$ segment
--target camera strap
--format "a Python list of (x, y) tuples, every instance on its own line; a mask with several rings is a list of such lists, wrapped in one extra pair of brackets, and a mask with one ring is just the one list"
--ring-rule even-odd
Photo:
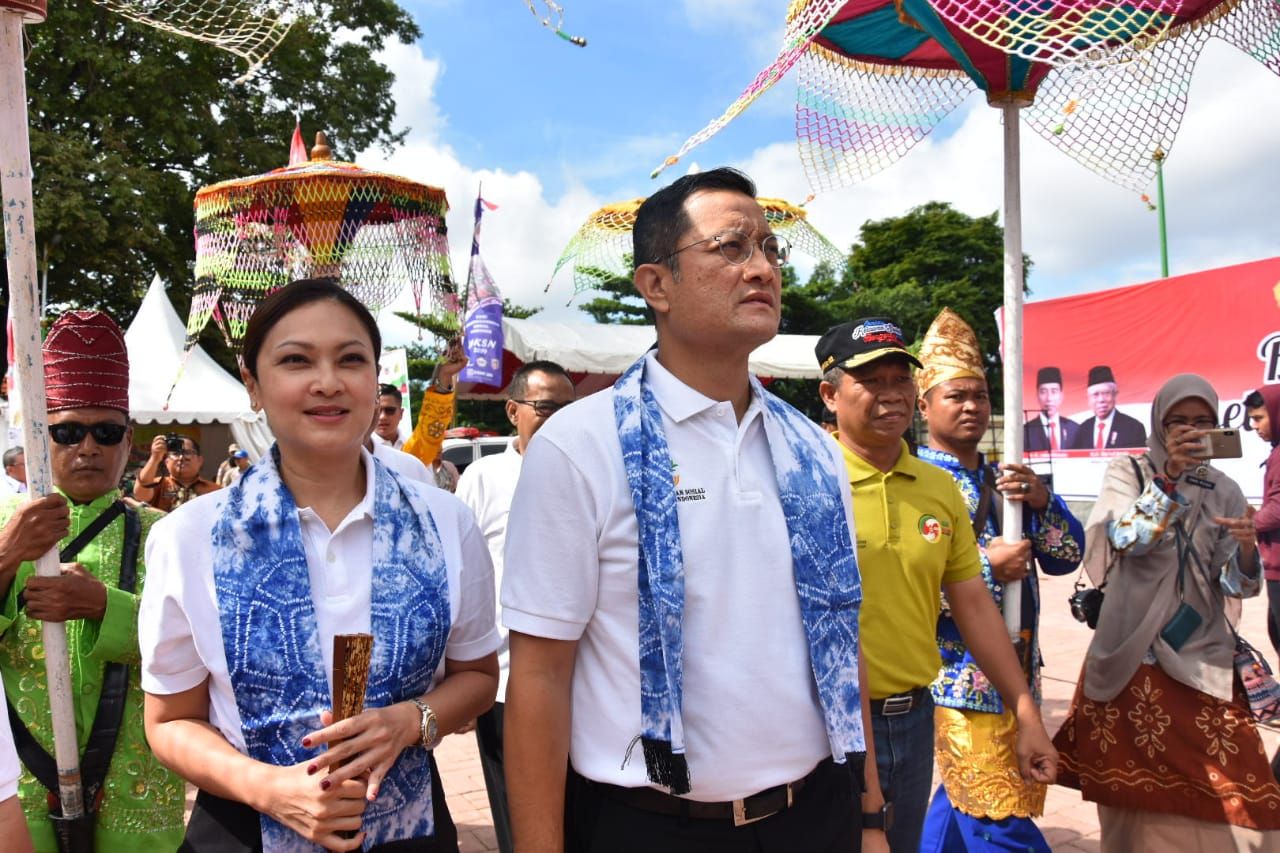
[[(1146, 487), (1146, 478), (1138, 458), (1129, 455), (1128, 459), (1137, 480), (1138, 494), (1142, 494)], [(1119, 554), (1113, 552), (1104, 571), (1102, 582), (1095, 587), (1100, 591), (1104, 591), (1111, 571), (1119, 559)], [(1074, 588), (1078, 591), (1086, 588), (1083, 578), (1085, 573), (1083, 562), (1078, 573)]]

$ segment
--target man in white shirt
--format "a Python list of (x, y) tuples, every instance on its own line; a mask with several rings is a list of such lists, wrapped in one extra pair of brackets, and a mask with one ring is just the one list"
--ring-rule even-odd
[(24, 449), (20, 446), (14, 446), (4, 451), (2, 458), (4, 473), (3, 480), (0, 480), (0, 494), (25, 494), (27, 490)]
[(834, 443), (813, 423), (762, 389), (747, 368), (749, 353), (776, 335), (780, 318), (780, 272), (790, 246), (771, 231), (749, 178), (729, 168), (684, 176), (649, 198), (639, 209), (633, 233), (636, 288), (656, 314), (657, 347), (625, 372), (613, 389), (575, 402), (542, 428), (527, 447), (508, 522), (501, 601), (512, 650), (506, 701), (506, 771), (514, 837), (521, 851), (816, 851), (885, 850), (879, 785), (867, 787), (863, 752), (871, 746), (856, 630), (861, 593), (853, 545), (850, 497)]
[[(520, 367), (513, 376), (509, 386), (505, 412), (517, 433), (504, 453), (484, 457), (469, 465), (461, 476), (455, 493), (473, 512), (486, 541), (494, 566), (495, 584), (501, 585), (508, 516), (522, 465), (524, 451), (532, 437), (553, 414), (575, 400), (575, 387), (568, 373), (558, 364), (548, 361), (531, 361)], [(509, 670), (509, 644), (506, 630), (500, 626), (502, 645), (499, 651), (499, 687), (494, 707), (476, 721), (476, 732), (495, 831), (500, 853), (510, 853), (513, 849), (504, 775), (502, 739), (505, 693)]]
[(399, 433), (403, 415), (403, 398), (398, 388), (390, 384), (380, 384), (378, 402), (372, 438), (375, 444), (383, 444), (398, 450), (404, 446), (404, 440)]

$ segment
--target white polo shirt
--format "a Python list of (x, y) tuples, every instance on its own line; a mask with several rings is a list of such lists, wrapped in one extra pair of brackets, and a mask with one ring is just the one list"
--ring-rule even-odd
[[(495, 583), (500, 589), (503, 575), (503, 557), (509, 513), (522, 466), (523, 456), (516, 448), (516, 441), (512, 440), (505, 452), (484, 457), (470, 464), (460, 476), (455, 495), (475, 513), (477, 523), (488, 547), (494, 570)], [(509, 631), (501, 625), (499, 608), (499, 631), (501, 638), (499, 653), (500, 673), (496, 702), (504, 702), (509, 671)]]
[[(730, 801), (804, 776), (831, 752), (811, 666), (795, 583), (789, 542), (758, 398), (738, 424), (731, 403), (714, 401), (681, 383), (648, 354), (647, 377), (659, 406), (672, 460), (685, 575), (683, 719), (693, 800)], [(637, 586), (638, 527), (615, 425), (612, 392), (607, 390), (571, 404), (540, 429), (527, 448), (508, 523), (502, 601), (505, 627), (530, 635), (578, 642), (572, 690), (571, 760), (576, 770), (592, 780), (632, 787), (648, 785), (642, 752), (637, 747), (624, 767), (628, 747), (641, 732)], [(837, 485), (846, 479), (833, 441), (813, 443), (813, 464), (828, 466)], [(839, 489), (852, 530), (848, 488)]]
[[(7, 713), (0, 721), (0, 803), (17, 795), (20, 770), (20, 766)], [(2, 680), (0, 680), (0, 706), (5, 703), (5, 694)]]
[(374, 431), (369, 435), (375, 445), (387, 446), (397, 450), (402, 449), (406, 439), (398, 433), (396, 439), (392, 442), (387, 441)]
[(435, 486), (434, 479), (426, 465), (418, 458), (377, 439), (376, 434), (370, 434), (374, 440), (372, 455), (385, 464), (388, 468), (405, 477), (430, 485)]
[[(240, 717), (228, 671), (213, 575), (211, 533), (229, 493), (223, 489), (188, 502), (155, 524), (146, 542), (145, 557), (148, 573), (138, 617), (142, 661), (141, 682), (144, 692), (162, 695), (184, 692), (209, 679), (209, 720), (238, 751), (246, 752)], [(367, 475), (365, 496), (332, 532), (309, 507), (298, 511), (325, 673), (331, 681), (333, 635), (370, 631), (373, 533), (373, 464), (368, 451), (362, 451)], [(492, 569), (485, 544), (470, 511), (448, 492), (401, 478), (402, 487), (417, 491), (427, 503), (445, 552), (451, 626), (444, 657), (464, 662), (481, 658), (498, 649)], [(444, 675), (443, 659), (432, 681), (433, 688)]]

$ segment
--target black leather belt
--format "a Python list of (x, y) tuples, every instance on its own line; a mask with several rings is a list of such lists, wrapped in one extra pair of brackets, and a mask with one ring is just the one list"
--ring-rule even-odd
[(873, 699), (870, 704), (871, 715), (895, 716), (908, 713), (923, 702), (929, 691), (929, 687), (919, 687), (912, 690), (880, 699)]
[(742, 826), (770, 817), (791, 807), (799, 793), (832, 759), (820, 763), (806, 776), (796, 781), (770, 788), (739, 800), (719, 802), (702, 802), (672, 795), (651, 787), (631, 788), (587, 780), (605, 797), (643, 811), (704, 820), (731, 820), (734, 826)]

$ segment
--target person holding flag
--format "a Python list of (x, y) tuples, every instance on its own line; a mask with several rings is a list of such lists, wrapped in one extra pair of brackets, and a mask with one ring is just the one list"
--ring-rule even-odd
[[(143, 732), (143, 696), (139, 682), (138, 607), (147, 572), (142, 557), (147, 536), (163, 512), (126, 506), (118, 489), (130, 448), (128, 356), (122, 332), (111, 318), (99, 312), (71, 311), (55, 322), (43, 347), (54, 493), (31, 501), (14, 498), (0, 506), (0, 662), (17, 749), (24, 765), (18, 793), (37, 852), (48, 853), (59, 849), (49, 814), (58, 812), (50, 702), (40, 621), (64, 621), (67, 633), (86, 812), (94, 816), (93, 839), (97, 850), (172, 851), (182, 842), (185, 797), (183, 782), (155, 759)], [(60, 548), (61, 577), (36, 576), (32, 562), (56, 545)]]

